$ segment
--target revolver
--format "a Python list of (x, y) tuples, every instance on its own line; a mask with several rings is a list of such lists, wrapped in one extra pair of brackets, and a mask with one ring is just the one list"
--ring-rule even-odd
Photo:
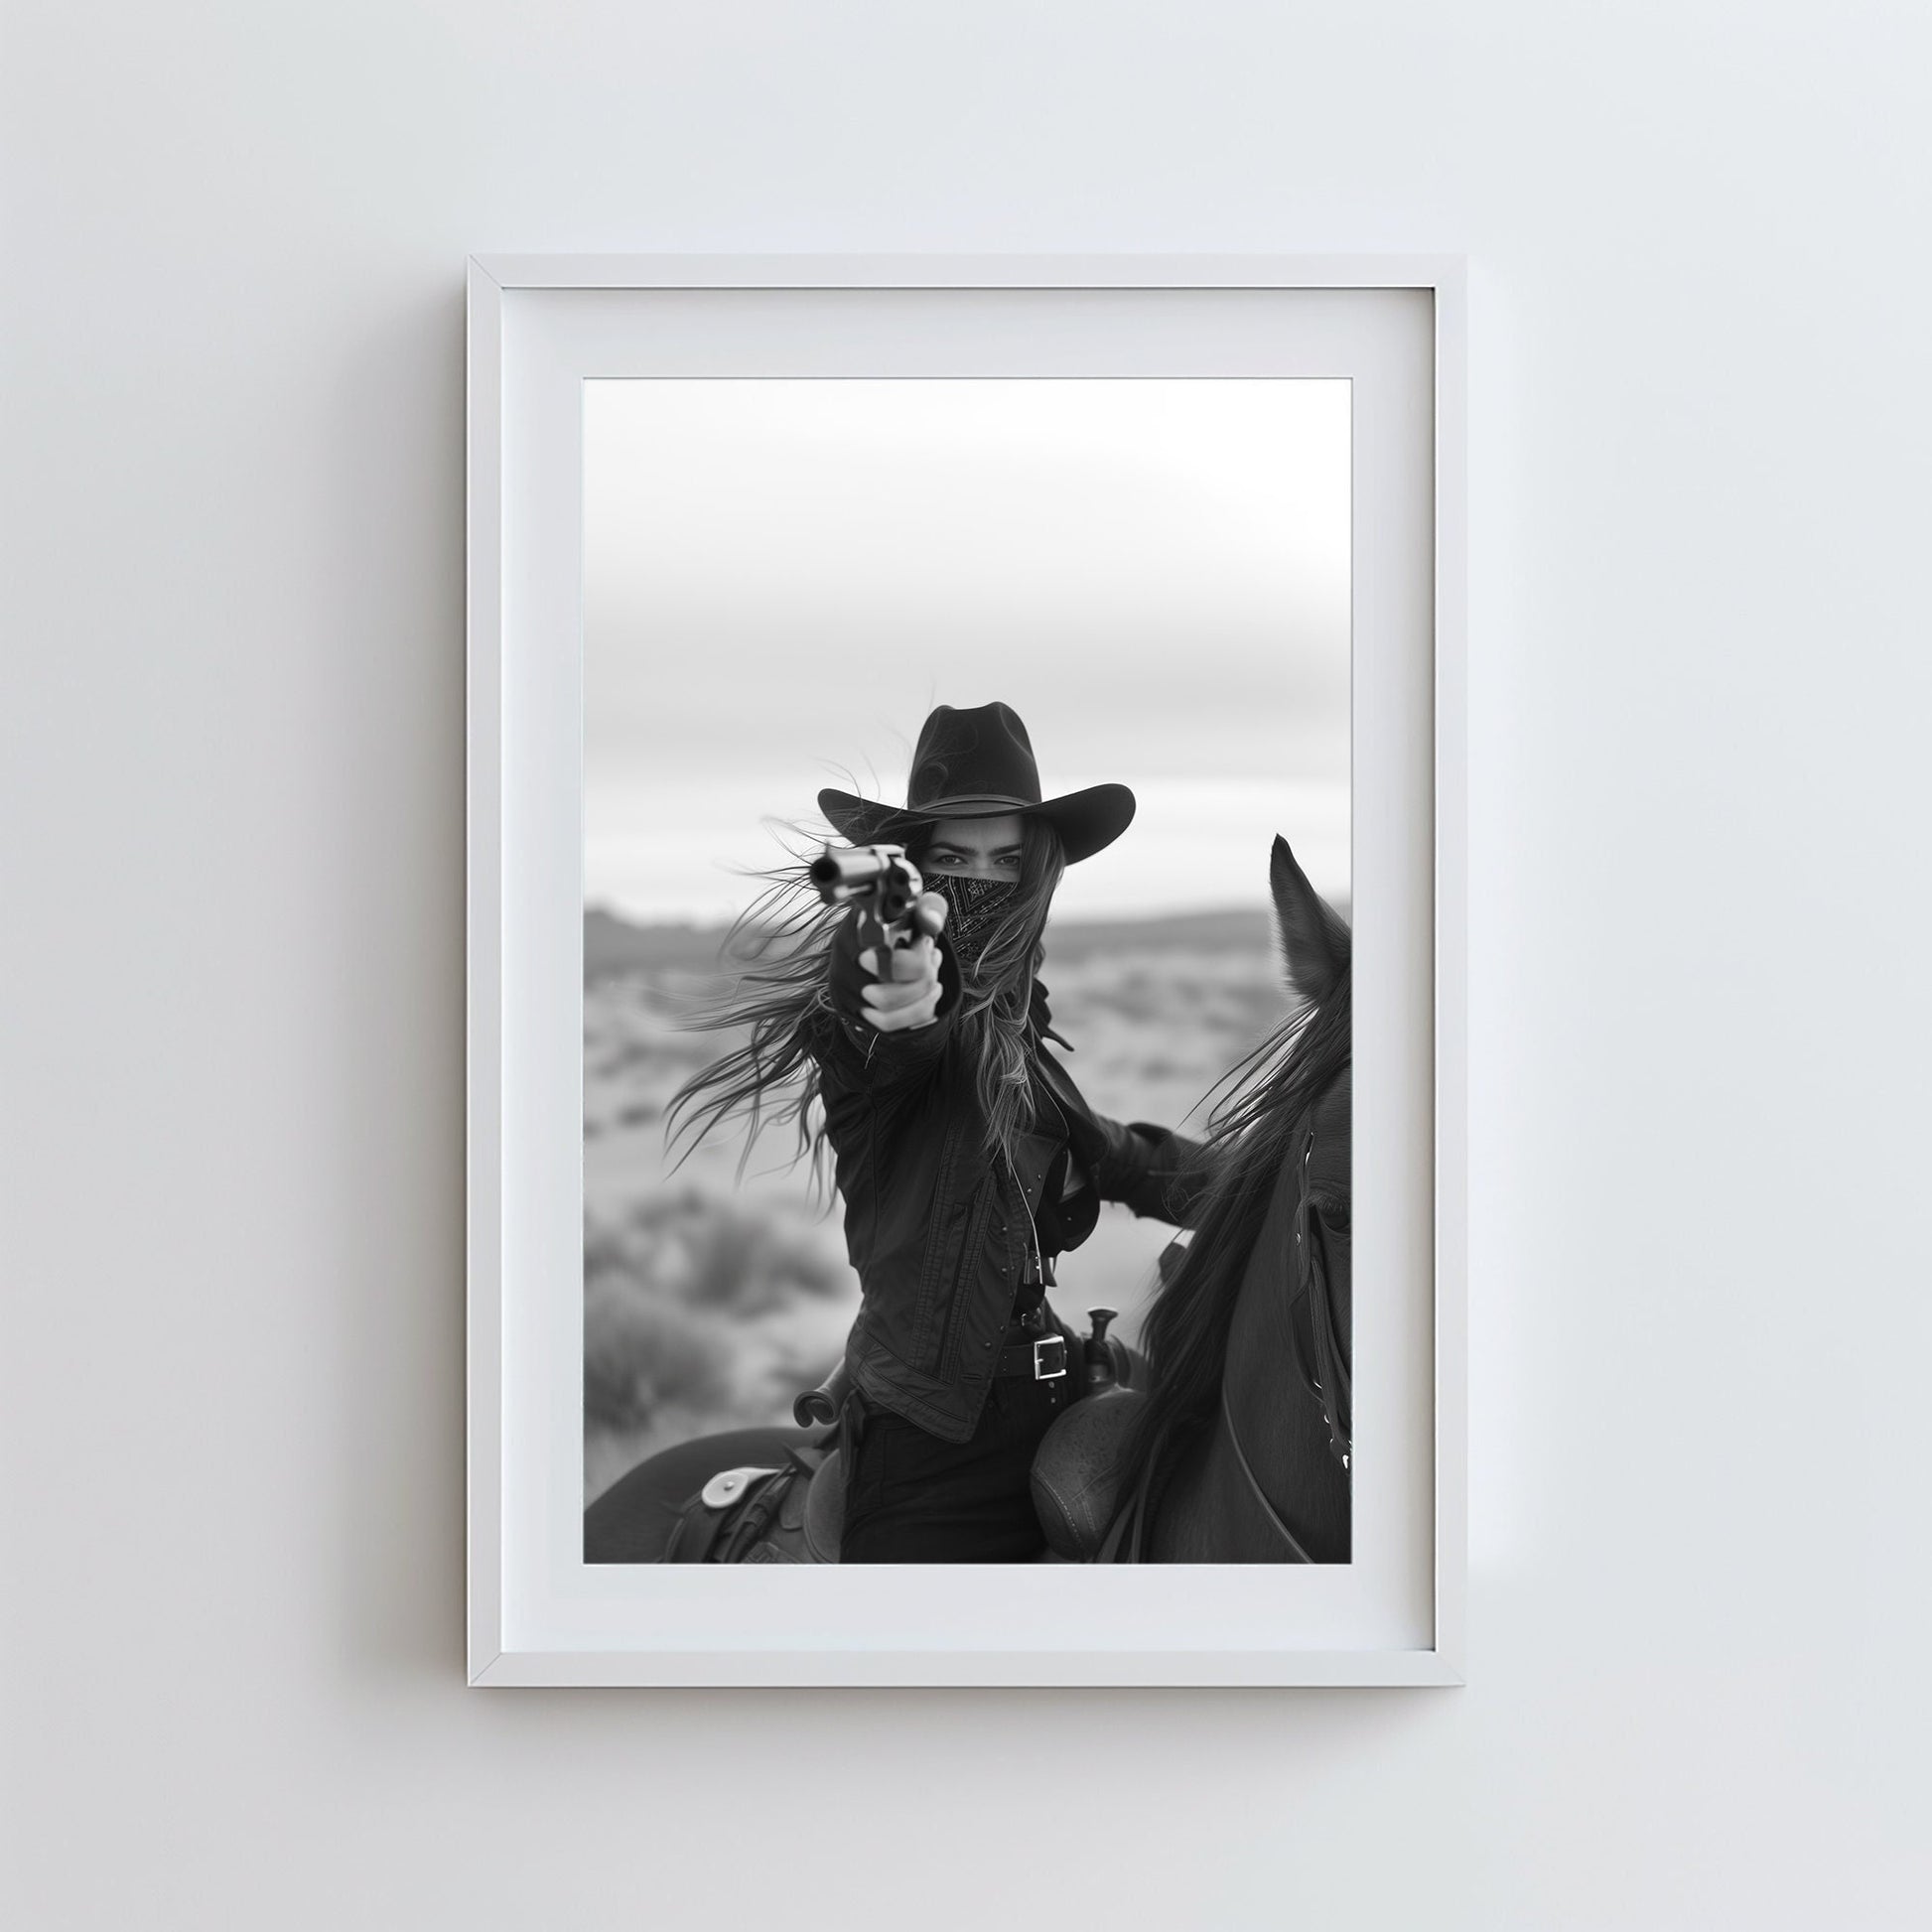
[(899, 846), (888, 845), (836, 848), (827, 843), (821, 856), (810, 864), (807, 875), (825, 904), (856, 903), (860, 906), (860, 947), (884, 950), (910, 946), (919, 936), (936, 936), (942, 923), (918, 903), (924, 883)]

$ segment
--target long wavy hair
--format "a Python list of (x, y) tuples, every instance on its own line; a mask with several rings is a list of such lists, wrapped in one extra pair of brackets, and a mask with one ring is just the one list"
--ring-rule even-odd
[(1319, 998), (1299, 1003), (1267, 1039), (1223, 1078), (1223, 1095), (1211, 1112), (1205, 1142), (1214, 1155), (1212, 1181), (1197, 1207), (1194, 1233), (1173, 1276), (1164, 1285), (1144, 1324), (1142, 1344), (1150, 1365), (1150, 1392), (1123, 1444), (1117, 1494), (1127, 1501), (1146, 1474), (1150, 1515), (1180, 1460), (1216, 1421), (1229, 1337), (1248, 1263), (1302, 1123), (1351, 1062), (1351, 973), (1345, 965)]
[[(849, 908), (822, 904), (805, 872), (823, 842), (800, 826), (785, 828), (797, 843), (787, 863), (758, 874), (765, 888), (730, 928), (721, 952), (727, 984), (686, 1013), (681, 1024), (697, 1032), (747, 1031), (750, 1036), (683, 1082), (666, 1109), (666, 1139), (680, 1163), (710, 1134), (728, 1123), (742, 1125), (746, 1136), (738, 1170), (741, 1179), (758, 1139), (769, 1126), (793, 1129), (792, 1163), (809, 1158), (815, 1186), (825, 1186), (827, 1140), (816, 1053), (835, 1022), (826, 979), (832, 935)], [(985, 1148), (1010, 1160), (1017, 1137), (1035, 1120), (1028, 1031), (1034, 979), (1044, 957), (1042, 929), (1065, 864), (1062, 842), (1048, 821), (1024, 817), (1021, 873), (1014, 892), (989, 916), (984, 945), (970, 974), (961, 970), (950, 1019), (986, 1122)], [(917, 868), (933, 827), (928, 823), (908, 838), (906, 855)]]

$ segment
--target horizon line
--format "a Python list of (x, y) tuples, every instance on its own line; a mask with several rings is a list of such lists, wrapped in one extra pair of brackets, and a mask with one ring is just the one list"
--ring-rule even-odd
[[(1272, 904), (1221, 904), (1188, 907), (1173, 907), (1149, 911), (1125, 910), (1118, 912), (1077, 912), (1059, 918), (1055, 923), (1062, 929), (1088, 925), (1119, 923), (1149, 923), (1177, 919), (1218, 917), (1236, 915), (1272, 916)], [(697, 931), (729, 929), (734, 920), (729, 916), (681, 915), (641, 918), (606, 901), (586, 899), (583, 915), (601, 914), (636, 930), (675, 929)], [(1332, 905), (1352, 906), (1352, 894), (1326, 900)]]

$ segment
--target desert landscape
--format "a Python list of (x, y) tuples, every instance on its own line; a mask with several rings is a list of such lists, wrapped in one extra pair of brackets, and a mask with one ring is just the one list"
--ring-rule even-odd
[[(838, 1356), (859, 1302), (835, 1193), (815, 1193), (808, 1164), (793, 1164), (790, 1130), (767, 1131), (746, 1161), (742, 1136), (705, 1143), (673, 1170), (665, 1149), (664, 1107), (681, 1081), (732, 1043), (725, 1035), (685, 1031), (680, 1018), (716, 981), (723, 928), (635, 924), (594, 907), (585, 921), (584, 1479), (587, 1503), (643, 1456), (692, 1437), (744, 1424), (788, 1422), (793, 1395), (820, 1380)], [(1098, 1113), (1199, 1129), (1208, 1090), (1271, 1031), (1286, 1007), (1268, 915), (1248, 910), (1050, 926), (1043, 971), (1055, 1028), (1075, 1045), (1061, 1060)], [(1053, 1305), (1081, 1332), (1094, 1304), (1121, 1309), (1120, 1331), (1133, 1340), (1171, 1229), (1109, 1204), (1090, 1240), (1063, 1258)]]

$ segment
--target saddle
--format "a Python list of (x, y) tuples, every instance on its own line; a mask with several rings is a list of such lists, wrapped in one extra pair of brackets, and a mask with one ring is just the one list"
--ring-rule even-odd
[(685, 1507), (660, 1560), (665, 1563), (758, 1563), (836, 1564), (843, 1518), (844, 1479), (837, 1448), (789, 1448), (780, 1466), (740, 1466), (715, 1473)]
[[(844, 1477), (838, 1448), (810, 1446), (785, 1449), (782, 1464), (735, 1467), (715, 1473), (685, 1507), (660, 1561), (667, 1563), (737, 1563), (837, 1564), (844, 1511)], [(1031, 1478), (1033, 1498), (1048, 1548), (1040, 1561), (1087, 1562), (1098, 1561), (1117, 1498), (1116, 1472), (1123, 1434), (1141, 1397), (1115, 1390), (1077, 1402), (1053, 1423), (1036, 1451)]]
[(1105, 1539), (1118, 1513), (1120, 1496), (1119, 1472), (1125, 1434), (1146, 1396), (1124, 1387), (1074, 1403), (1048, 1430), (1035, 1453), (1031, 1479), (1034, 1504), (1051, 1553), (1062, 1561), (1089, 1563), (1109, 1560)]

